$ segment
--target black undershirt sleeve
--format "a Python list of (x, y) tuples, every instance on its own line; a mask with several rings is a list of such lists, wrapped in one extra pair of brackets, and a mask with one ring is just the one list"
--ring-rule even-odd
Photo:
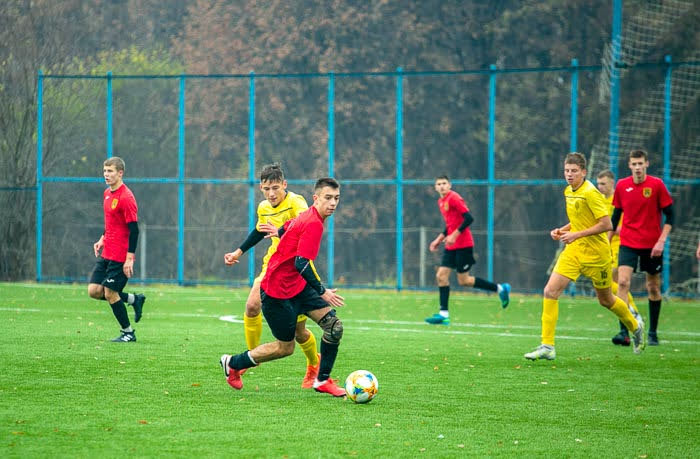
[(664, 214), (666, 218), (664, 223), (673, 226), (675, 218), (672, 204), (662, 209), (662, 211)]
[(295, 267), (307, 283), (311, 287), (318, 292), (319, 295), (323, 295), (326, 290), (326, 288), (322, 285), (320, 281), (316, 276), (311, 266), (310, 260), (304, 257), (296, 256), (295, 261)]
[(468, 211), (463, 214), (464, 219), (461, 225), (460, 225), (458, 229), (461, 233), (462, 232), (475, 220), (469, 211)]
[(129, 230), (128, 253), (135, 253), (136, 248), (139, 234), (138, 221), (134, 221), (127, 224)]
[(265, 237), (265, 233), (261, 232), (254, 228), (249, 234), (245, 241), (241, 244), (240, 249), (244, 253), (249, 249), (254, 246), (261, 241)]
[(616, 231), (617, 228), (621, 217), (622, 215), (622, 209), (616, 208), (615, 208), (611, 217), (612, 225), (612, 231)]

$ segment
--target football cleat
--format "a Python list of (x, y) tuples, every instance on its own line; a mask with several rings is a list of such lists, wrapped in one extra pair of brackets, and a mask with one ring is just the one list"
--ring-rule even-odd
[(629, 335), (626, 329), (625, 331), (621, 331), (616, 335), (612, 338), (612, 343), (616, 345), (626, 346), (630, 346), (631, 342)]
[(319, 353), (318, 358), (319, 358), (319, 362), (316, 366), (311, 365), (307, 365), (307, 369), (306, 374), (302, 382), (301, 387), (305, 389), (312, 388), (315, 380), (318, 374), (320, 368), (320, 361), (321, 357)]
[(425, 319), (425, 323), (426, 322), (430, 324), (434, 324), (449, 325), (450, 323), (450, 319), (449, 317), (445, 317), (438, 313), (437, 313)]
[(633, 351), (635, 354), (639, 354), (645, 349), (646, 345), (646, 337), (644, 331), (644, 322), (641, 316), (638, 312), (634, 311), (633, 315), (638, 322), (638, 326), (636, 330), (632, 334), (633, 347)]
[(509, 304), (510, 299), (509, 296), (511, 289), (511, 287), (509, 283), (502, 283), (504, 284), (500, 284), (502, 288), (502, 290), (498, 294), (501, 301), (502, 308), (506, 308)]
[(136, 340), (135, 331), (128, 332), (122, 331), (121, 332), (120, 336), (117, 337), (111, 340), (111, 342), (124, 342), (122, 343), (131, 342), (136, 342)]
[(555, 348), (552, 346), (542, 344), (533, 351), (529, 353), (524, 354), (524, 357), (529, 360), (536, 360), (541, 359), (550, 360), (554, 360), (556, 356)]
[(143, 311), (143, 307), (146, 300), (146, 296), (140, 293), (135, 295), (135, 298), (133, 306), (135, 314), (134, 318), (135, 322), (139, 322), (142, 316)]
[(313, 383), (313, 387), (315, 391), (323, 393), (327, 393), (335, 397), (342, 397), (346, 396), (346, 392), (344, 388), (336, 385), (334, 380), (330, 378), (324, 381), (319, 381), (316, 378)]
[(658, 337), (656, 332), (649, 332), (648, 335), (648, 340), (647, 344), (650, 346), (658, 346), (659, 342)]
[(227, 379), (227, 383), (233, 388), (237, 390), (242, 389), (243, 385), (241, 375), (248, 369), (236, 370), (229, 366), (229, 362), (231, 358), (231, 355), (225, 354), (220, 357), (220, 364), (225, 375)]

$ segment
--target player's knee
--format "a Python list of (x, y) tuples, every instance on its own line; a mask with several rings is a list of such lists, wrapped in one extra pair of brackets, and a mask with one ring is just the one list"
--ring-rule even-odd
[(459, 285), (462, 286), (473, 286), (475, 281), (475, 278), (471, 276), (467, 276), (459, 275), (457, 277)]
[(544, 298), (551, 299), (558, 299), (561, 294), (561, 291), (557, 288), (553, 287), (548, 284), (544, 287), (543, 294)]
[(339, 318), (336, 316), (335, 311), (332, 310), (327, 314), (318, 322), (323, 331), (323, 340), (331, 344), (338, 344), (343, 334), (343, 325)]
[(246, 302), (246, 306), (245, 313), (248, 317), (253, 317), (258, 316), (261, 312), (261, 304), (262, 303), (250, 300)]
[(661, 296), (661, 291), (660, 286), (658, 283), (651, 281), (647, 281), (646, 284), (647, 291), (649, 296), (653, 298), (656, 298)]
[(630, 285), (630, 279), (626, 278), (622, 278), (618, 277), (617, 284), (618, 282), (618, 289), (622, 289), (624, 291), (629, 291)]
[(90, 298), (101, 300), (104, 296), (103, 286), (96, 284), (90, 284), (88, 287), (88, 294)]

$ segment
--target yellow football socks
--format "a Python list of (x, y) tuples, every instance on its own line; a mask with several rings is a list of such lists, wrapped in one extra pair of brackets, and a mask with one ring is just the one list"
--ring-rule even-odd
[(554, 299), (543, 298), (542, 325), (542, 344), (554, 346), (554, 342), (556, 323), (558, 319), (558, 300)]
[[(632, 292), (628, 292), (627, 297), (627, 302), (629, 306), (633, 308), (635, 312), (639, 312), (635, 302), (631, 293)], [(619, 286), (616, 282), (612, 282), (612, 293), (617, 296)]]
[(609, 308), (620, 320), (627, 328), (630, 332), (634, 332), (638, 326), (638, 322), (631, 313), (628, 306), (623, 300), (616, 296), (615, 297), (615, 302), (612, 307)]
[(244, 321), (244, 333), (247, 346), (249, 350), (251, 350), (258, 346), (260, 342), (262, 331), (262, 314), (259, 313), (257, 316), (251, 317), (244, 314), (243, 323)]
[(300, 343), (300, 346), (306, 357), (307, 361), (307, 365), (315, 366), (318, 365), (319, 361), (317, 349), (317, 343), (314, 334), (310, 332), (309, 334), (310, 336), (308, 340), (303, 343)]

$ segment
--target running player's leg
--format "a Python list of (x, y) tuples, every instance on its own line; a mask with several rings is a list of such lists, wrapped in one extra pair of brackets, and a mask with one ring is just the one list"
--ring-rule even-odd
[(436, 274), (436, 280), (439, 292), (439, 312), (425, 319), (428, 324), (436, 324), (449, 325), (450, 321), (449, 316), (449, 297), (450, 293), (449, 278), (451, 272), (456, 266), (456, 251), (444, 249), (442, 258)]
[(662, 299), (661, 292), (661, 277), (660, 273), (654, 274), (647, 273), (646, 278), (646, 285), (648, 294), (649, 316), (649, 328), (648, 330), (649, 344), (655, 346), (659, 344), (657, 333), (657, 328), (660, 316)]
[(558, 299), (572, 280), (571, 278), (555, 271), (551, 274), (543, 292), (543, 301), (541, 321), (541, 344), (531, 352), (524, 355), (525, 359), (534, 360), (543, 359), (550, 360), (554, 360), (556, 356), (555, 347), (555, 335), (556, 325), (558, 318)]
[(510, 284), (506, 283), (495, 283), (469, 274), (470, 269), (475, 263), (472, 246), (470, 247), (456, 250), (456, 266), (457, 277), (459, 285), (471, 287), (486, 291), (497, 292), (501, 301), (501, 307), (506, 308), (509, 303)]
[[(106, 268), (109, 262), (108, 260), (100, 259), (96, 264), (95, 268), (92, 273), (89, 281), (88, 290), (88, 295), (94, 299), (107, 301), (102, 283), (106, 275)], [(139, 323), (142, 313), (143, 307), (146, 297), (144, 294), (140, 294), (126, 293), (121, 290), (118, 294), (121, 300), (126, 304), (133, 305), (135, 312), (135, 321)]]
[(302, 388), (311, 388), (318, 374), (320, 362), (319, 355), (317, 349), (317, 344), (315, 336), (306, 327), (306, 321), (307, 317), (304, 315), (299, 315), (297, 319), (295, 335), (295, 339), (301, 348), (306, 358), (306, 373), (302, 383)]
[(612, 293), (612, 272), (611, 263), (598, 266), (583, 266), (582, 273), (591, 279), (594, 287), (600, 304), (615, 314), (618, 318), (627, 328), (632, 335), (634, 345), (633, 349), (635, 353), (641, 352), (645, 346), (645, 342), (643, 338), (644, 326), (641, 316), (629, 307), (626, 302)]
[(262, 278), (262, 274), (255, 279), (255, 280), (247, 298), (243, 320), (244, 324), (244, 332), (247, 348), (251, 350), (258, 346), (260, 342), (262, 331), (261, 297), (260, 294), (260, 285)]

